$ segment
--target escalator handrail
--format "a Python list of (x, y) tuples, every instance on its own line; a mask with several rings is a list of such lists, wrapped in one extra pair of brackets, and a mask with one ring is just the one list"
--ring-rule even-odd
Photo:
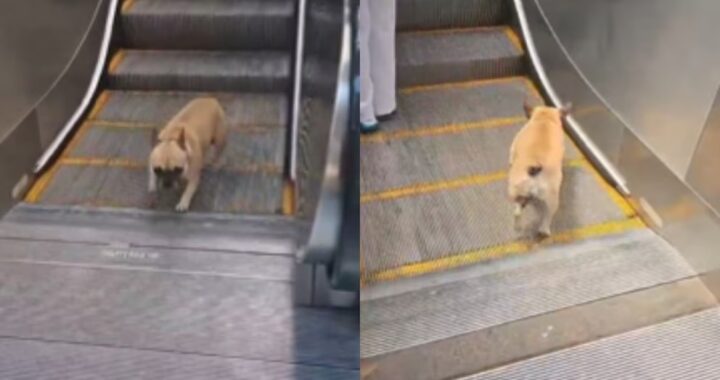
[(307, 0), (298, 0), (297, 30), (294, 65), (294, 79), (293, 86), (289, 148), (288, 155), (289, 159), (288, 172), (289, 179), (294, 183), (297, 183), (297, 165), (299, 152), (298, 145), (298, 139), (300, 124), (300, 114), (301, 106), (300, 101), (302, 94), (302, 85), (303, 59), (305, 47), (306, 20), (307, 10)]
[[(524, 0), (513, 0), (516, 13), (522, 34), (531, 63), (543, 88), (550, 99), (554, 106), (558, 107), (563, 104), (562, 100), (552, 85), (548, 77), (539, 55), (530, 29), (525, 10)], [(630, 191), (624, 177), (615, 167), (585, 132), (582, 127), (571, 114), (566, 118), (568, 126), (572, 133), (579, 141), (582, 146), (586, 148), (588, 154), (596, 161), (604, 175), (622, 194), (629, 195)], [(557, 41), (559, 45), (561, 41)]]
[(349, 124), (352, 72), (352, 32), (351, 7), (350, 0), (343, 0), (341, 42), (334, 101), (327, 150), (325, 165), (323, 172), (319, 197), (308, 240), (305, 246), (300, 248), (298, 252), (298, 260), (305, 262), (330, 262), (340, 245), (340, 240), (343, 217), (343, 202), (344, 180), (342, 170), (342, 163), (343, 155), (347, 147), (347, 140)]
[[(97, 91), (104, 72), (105, 67), (109, 52), (113, 29), (119, 0), (100, 0), (98, 3), (98, 11), (105, 1), (109, 2), (101, 46), (91, 80), (80, 104), (73, 114), (40, 157), (33, 168), (33, 175), (37, 176), (46, 170), (52, 163), (59, 153), (63, 145), (78, 125), (81, 119), (88, 109)], [(30, 114), (43, 103), (47, 96), (53, 91), (54, 87), (71, 67), (77, 57), (78, 52), (88, 37), (96, 18), (101, 15), (95, 14), (86, 33), (78, 47), (73, 57), (62, 74), (58, 78), (58, 79), (33, 109)]]

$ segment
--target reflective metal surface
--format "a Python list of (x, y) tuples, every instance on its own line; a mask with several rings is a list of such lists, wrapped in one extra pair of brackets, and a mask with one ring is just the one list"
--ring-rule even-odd
[[(702, 2), (680, 3), (667, 1), (640, 2), (622, 1), (575, 2), (560, 0), (518, 0), (519, 16), (529, 51), (536, 51), (533, 67), (542, 84), (549, 87), (559, 102), (573, 101), (575, 107), (574, 118), (581, 133), (585, 134), (624, 180), (640, 212), (663, 238), (675, 246), (699, 273), (708, 273), (720, 267), (720, 258), (715, 249), (720, 243), (720, 221), (718, 217), (720, 182), (716, 180), (717, 147), (720, 137), (716, 93), (718, 89), (720, 52), (710, 48), (715, 22), (713, 17), (720, 9), (720, 3)], [(720, 287), (708, 284), (715, 294), (720, 294)], [(586, 153), (596, 153), (586, 147)]]
[[(58, 54), (57, 58), (52, 59), (31, 54), (27, 56), (28, 62), (21, 62), (25, 70), (29, 70), (27, 76), (37, 68), (38, 78), (9, 88), (20, 94), (27, 90), (32, 91), (45, 80), (44, 85), (51, 88), (38, 99), (34, 99), (35, 103), (17, 124), (0, 124), (0, 174), (0, 214), (4, 213), (13, 203), (13, 196), (22, 196), (22, 189), (15, 186), (22, 178), (29, 183), (27, 175), (32, 172), (33, 164), (56, 136), (58, 132), (67, 122), (86, 92), (97, 57), (98, 50), (102, 36), (101, 30), (105, 25), (108, 1), (86, 2), (84, 10), (74, 8), (75, 18), (82, 27), (83, 34), (79, 42), (75, 41), (68, 35), (58, 40), (65, 41), (57, 47), (72, 51), (70, 61), (61, 61), (65, 68), (59, 73), (46, 71), (61, 64), (55, 61), (61, 57), (65, 60), (69, 57)], [(38, 7), (36, 3), (34, 8), (26, 10), (31, 14), (53, 12), (51, 6)], [(89, 25), (80, 20), (85, 20), (84, 12), (90, 13), (91, 19)], [(16, 103), (23, 98), (12, 98), (8, 103), (20, 108)], [(54, 82), (48, 83), (49, 75), (58, 75)], [(44, 33), (53, 34), (51, 31), (41, 28)], [(21, 55), (24, 50), (18, 47), (17, 53)], [(15, 34), (5, 33), (7, 39)]]
[(627, 0), (580, 2), (567, 0), (536, 0), (555, 34), (573, 64), (591, 87), (631, 130), (648, 145), (667, 166), (681, 177), (685, 175), (706, 118), (711, 107), (720, 77), (720, 50), (714, 48), (717, 31), (716, 15), (720, 12), (720, 3), (711, 1), (678, 2), (670, 0), (638, 1)]
[(60, 2), (52, 0), (36, 0), (34, 1), (4, 2), (0, 14), (0, 54), (3, 58), (0, 62), (0, 137), (21, 121), (59, 77), (73, 56), (80, 42), (84, 37), (100, 0), (78, 0), (66, 2)]

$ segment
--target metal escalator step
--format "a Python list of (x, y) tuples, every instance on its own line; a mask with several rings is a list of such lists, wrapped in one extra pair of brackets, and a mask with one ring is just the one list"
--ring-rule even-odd
[(114, 59), (117, 64), (110, 66), (109, 83), (111, 89), (132, 90), (189, 91), (269, 92), (283, 92), (289, 89), (291, 57), (289, 53), (278, 51), (186, 51), (122, 50)]
[[(129, 265), (117, 267), (87, 266), (55, 262), (43, 263), (4, 262), (0, 267), (3, 289), (0, 293), (0, 334), (4, 339), (66, 343), (72, 343), (75, 347), (102, 346), (128, 350), (142, 350), (146, 356), (156, 352), (188, 355), (182, 361), (192, 360), (194, 354), (217, 358), (251, 360), (259, 364), (271, 362), (343, 369), (356, 369), (358, 359), (357, 312), (294, 308), (292, 282), (236, 278), (193, 273), (180, 273), (170, 270), (182, 256), (176, 256), (165, 263), (149, 264), (147, 270)], [(150, 378), (138, 372), (138, 362), (124, 368), (135, 371), (124, 378)], [(27, 364), (28, 371), (53, 362), (50, 358), (39, 363)], [(185, 379), (216, 378), (186, 374)], [(0, 366), (0, 372), (12, 370), (12, 366)], [(203, 250), (194, 250), (196, 256), (203, 256)], [(5, 351), (0, 361), (8, 359)], [(76, 363), (77, 357), (65, 365)], [(116, 356), (112, 363), (118, 364)], [(42, 376), (24, 378), (47, 378)]]
[(463, 378), (467, 380), (514, 379), (584, 379), (593, 380), (616, 379), (716, 379), (720, 370), (716, 358), (720, 353), (720, 347), (717, 343), (720, 338), (720, 309), (715, 308), (690, 315), (571, 348), (522, 361), (482, 373)]
[[(115, 159), (142, 163), (146, 162), (152, 149), (151, 142), (152, 127), (131, 127), (120, 124), (115, 125), (98, 122), (90, 122), (90, 127), (72, 151), (68, 152), (68, 157), (75, 158)], [(259, 166), (265, 168), (273, 168), (277, 172), (281, 172), (283, 164), (285, 139), (285, 130), (281, 128), (264, 128), (253, 130), (245, 128), (230, 130), (226, 148), (223, 154), (221, 163), (223, 167), (250, 167)], [(212, 154), (208, 154), (207, 158), (212, 158)]]
[(294, 41), (295, 29), (295, 5), (293, 0), (199, 0), (136, 0), (122, 10), (121, 28), (124, 46), (137, 49), (196, 49), (201, 50), (290, 49)]
[(230, 127), (277, 127), (284, 128), (288, 119), (288, 96), (280, 93), (254, 94), (250, 93), (206, 93), (184, 92), (143, 91), (106, 91), (98, 102), (97, 111), (93, 119), (105, 121), (160, 125), (168, 121), (191, 100), (200, 96), (211, 96), (217, 98), (223, 108)]
[[(513, 123), (508, 125), (486, 128), (479, 128), (424, 137), (411, 138), (395, 141), (361, 144), (361, 193), (373, 193), (416, 184), (444, 181), (475, 175), (490, 174), (507, 170), (508, 163), (509, 147), (516, 133), (522, 128), (523, 124)], [(581, 157), (580, 153), (566, 137), (566, 160), (570, 161)]]
[(511, 3), (504, 0), (397, 0), (397, 28), (404, 31), (408, 30), (454, 28), (499, 25), (505, 24), (509, 21), (511, 13)]
[(504, 27), (499, 28), (485, 28), (428, 32), (411, 32), (397, 34), (397, 82), (400, 87), (461, 81), (518, 75), (524, 72), (523, 50), (511, 29)]
[[(99, 379), (110, 380), (149, 380), (153, 379), (176, 380), (210, 379), (221, 380), (253, 379), (258, 380), (285, 380), (308, 379), (342, 380), (360, 378), (357, 370), (290, 363), (262, 361), (235, 357), (224, 357), (189, 354), (185, 353), (156, 351), (55, 342), (47, 342), (0, 338), (0, 378), (7, 380), (42, 379), (47, 380), (64, 380), (68, 379), (83, 380)], [(319, 344), (317, 341), (308, 344)]]
[[(484, 249), (491, 249), (516, 242), (523, 236), (513, 229), (513, 211), (506, 194), (507, 182), (502, 177), (490, 179), (481, 185), (467, 184), (455, 186), (446, 182), (434, 183), (431, 190), (417, 194), (389, 194), (385, 200), (364, 201), (361, 210), (361, 255), (364, 281), (374, 283), (379, 273), (425, 262), (462, 255), (472, 252), (479, 252), (481, 257)], [(615, 232), (616, 228), (607, 229), (604, 224), (627, 220), (624, 212), (598, 183), (598, 179), (584, 167), (565, 167), (564, 180), (561, 192), (561, 205), (553, 224), (554, 233), (571, 233), (588, 229), (586, 233), (599, 235)], [(525, 223), (530, 223), (537, 218), (532, 207), (528, 207), (524, 217)], [(439, 267), (433, 270), (441, 270), (445, 268)]]
[[(155, 197), (148, 193), (147, 187), (148, 175), (144, 162), (127, 165), (123, 163), (116, 165), (109, 163), (90, 164), (81, 161), (70, 164), (61, 164), (39, 200), (40, 204), (79, 206), (135, 208), (143, 209), (171, 210), (179, 200), (182, 189), (161, 192)], [(190, 211), (208, 212), (258, 214), (280, 214), (282, 209), (282, 173), (245, 172), (228, 169), (213, 171), (206, 169), (203, 174), (203, 178), (191, 206)]]
[[(421, 278), (410, 279), (406, 282), (422, 282), (425, 286), (419, 286), (361, 302), (361, 358), (374, 357), (513, 322), (602, 299), (679, 280), (694, 275), (694, 271), (676, 250), (650, 230), (640, 230), (619, 235), (541, 249), (521, 259), (491, 262), (441, 274), (434, 281)], [(551, 379), (566, 379), (585, 378), (576, 373), (565, 377), (559, 372), (547, 372)], [(607, 379), (624, 377), (610, 376), (599, 378)], [(536, 379), (536, 375), (519, 378)], [(558, 321), (558, 331), (563, 321)]]
[(399, 91), (397, 98), (398, 106), (398, 112), (395, 118), (383, 124), (381, 132), (392, 132), (398, 129), (402, 130), (432, 127), (437, 126), (465, 124), (492, 119), (510, 119), (524, 117), (523, 103), (527, 100), (532, 103), (542, 103), (542, 99), (538, 96), (533, 84), (525, 77), (510, 77), (499, 79), (472, 81), (468, 82), (436, 85), (412, 88)]

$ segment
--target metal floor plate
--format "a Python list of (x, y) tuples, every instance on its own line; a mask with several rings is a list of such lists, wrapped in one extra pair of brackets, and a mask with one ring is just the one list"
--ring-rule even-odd
[[(506, 196), (506, 181), (501, 180), (478, 186), (470, 186), (384, 201), (363, 202), (361, 212), (361, 258), (366, 279), (374, 276), (375, 272), (396, 268), (408, 264), (428, 261), (439, 258), (456, 255), (513, 242), (524, 236), (513, 229), (513, 209)], [(561, 194), (562, 204), (553, 222), (553, 231), (557, 233), (627, 218), (587, 169), (567, 166)], [(534, 222), (533, 207), (528, 207), (524, 217), (525, 223), (529, 225)]]
[[(663, 240), (647, 229), (597, 240), (550, 247), (536, 252), (510, 265), (505, 261), (477, 264), (477, 274), (473, 276), (463, 275), (452, 281), (452, 271), (444, 275), (450, 281), (422, 287), (361, 302), (361, 357), (372, 357), (466, 333), (608, 297), (692, 276), (694, 272), (681, 256)], [(408, 281), (422, 282), (424, 278), (416, 278)], [(578, 378), (558, 376), (552, 378)]]
[(583, 379), (592, 380), (619, 379), (648, 380), (652, 379), (683, 380), (717, 379), (720, 368), (716, 359), (720, 354), (720, 309), (715, 308), (666, 322), (519, 362), (465, 378), (465, 380), (518, 379)]
[(359, 378), (358, 370), (276, 362), (258, 361), (236, 358), (196, 355), (174, 352), (153, 351), (111, 347), (91, 346), (65, 343), (32, 341), (0, 338), (0, 378), (7, 380), (93, 380), (102, 379), (125, 380), (196, 380), (201, 379), (224, 380), (311, 380), (319, 379), (340, 380)]

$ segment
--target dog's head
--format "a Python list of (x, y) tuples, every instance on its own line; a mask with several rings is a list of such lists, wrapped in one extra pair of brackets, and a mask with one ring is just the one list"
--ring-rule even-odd
[(184, 128), (175, 128), (177, 129), (164, 134), (159, 140), (155, 131), (153, 131), (152, 140), (154, 147), (150, 155), (149, 164), (152, 170), (157, 177), (158, 183), (162, 188), (174, 188), (179, 185), (189, 165), (189, 154), (186, 144)]
[(573, 106), (572, 103), (567, 103), (560, 108), (544, 106), (540, 105), (533, 105), (529, 104), (526, 99), (523, 106), (525, 114), (528, 119), (539, 118), (549, 118), (561, 122), (563, 118), (570, 114), (572, 111)]

